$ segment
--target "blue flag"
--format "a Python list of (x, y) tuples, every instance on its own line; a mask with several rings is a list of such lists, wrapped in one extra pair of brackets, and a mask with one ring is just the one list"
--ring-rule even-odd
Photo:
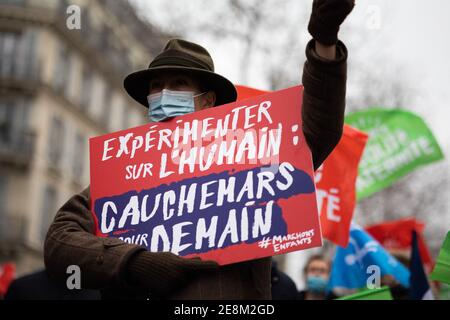
[(412, 240), (411, 259), (410, 270), (411, 274), (410, 283), (410, 288), (409, 295), (412, 300), (433, 300), (434, 298), (425, 272), (423, 266), (419, 251), (417, 239), (417, 235), (416, 231), (413, 231)]
[(367, 279), (374, 274), (374, 269), (380, 271), (380, 277), (387, 275), (391, 275), (404, 287), (409, 287), (409, 281), (410, 273), (407, 268), (385, 250), (380, 243), (370, 236), (367, 232), (357, 225), (352, 223), (350, 231), (350, 237), (348, 246), (344, 248), (338, 246), (334, 260), (330, 278), (329, 289), (359, 289), (367, 287)]

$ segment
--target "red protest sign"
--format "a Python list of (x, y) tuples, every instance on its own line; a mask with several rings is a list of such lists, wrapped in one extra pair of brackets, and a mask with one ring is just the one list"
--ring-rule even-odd
[[(358, 172), (358, 165), (360, 160), (368, 138), (367, 134), (348, 125), (344, 125), (344, 131), (341, 140), (319, 169), (315, 173), (316, 193), (320, 215), (320, 220), (322, 231), (322, 235), (329, 240), (345, 248), (348, 243), (350, 226), (356, 202), (356, 180)], [(238, 93), (238, 100), (260, 95), (267, 92), (249, 87), (236, 85)]]
[(90, 139), (91, 193), (91, 206), (99, 236), (120, 238), (124, 241), (141, 245), (152, 251), (170, 251), (184, 257), (199, 256), (203, 259), (213, 259), (221, 265), (319, 246), (322, 242), (315, 193), (311, 155), (302, 132), (301, 109), (302, 87), (297, 86), (276, 92), (174, 118), (169, 121), (149, 124)]
[(366, 230), (384, 247), (389, 250), (394, 252), (403, 253), (409, 256), (412, 242), (412, 232), (413, 230), (417, 232), (418, 245), (421, 258), (428, 272), (431, 272), (434, 262), (424, 238), (423, 233), (425, 227), (424, 223), (413, 218), (407, 218), (403, 219), (388, 221), (366, 227)]
[(335, 243), (343, 247), (348, 246), (350, 226), (356, 202), (356, 180), (358, 173), (358, 165), (368, 138), (367, 134), (351, 127), (347, 125), (344, 125), (343, 135), (339, 143), (317, 171), (315, 174), (315, 180), (317, 191), (317, 197), (323, 236)]

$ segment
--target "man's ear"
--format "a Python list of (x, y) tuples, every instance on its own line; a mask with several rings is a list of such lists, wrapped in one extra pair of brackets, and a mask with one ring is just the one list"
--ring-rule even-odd
[(202, 110), (211, 107), (215, 106), (216, 100), (216, 95), (214, 91), (209, 91), (203, 95), (201, 100), (200, 109)]

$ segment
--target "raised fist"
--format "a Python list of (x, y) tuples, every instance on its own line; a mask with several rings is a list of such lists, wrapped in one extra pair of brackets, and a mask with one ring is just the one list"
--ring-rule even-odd
[(355, 4), (355, 0), (314, 0), (312, 11), (308, 27), (309, 32), (315, 40), (325, 45), (336, 45), (338, 32), (340, 26), (347, 16), (352, 10)]

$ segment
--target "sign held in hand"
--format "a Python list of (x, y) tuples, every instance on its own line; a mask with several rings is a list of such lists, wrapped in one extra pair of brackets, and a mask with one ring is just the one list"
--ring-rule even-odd
[(302, 87), (299, 86), (174, 118), (167, 122), (152, 123), (90, 139), (91, 191), (91, 206), (99, 236), (119, 238), (126, 242), (142, 245), (152, 252), (169, 251), (181, 256), (214, 260), (223, 265), (258, 258), (319, 246), (322, 242), (316, 201), (311, 154), (303, 135), (301, 116)]

